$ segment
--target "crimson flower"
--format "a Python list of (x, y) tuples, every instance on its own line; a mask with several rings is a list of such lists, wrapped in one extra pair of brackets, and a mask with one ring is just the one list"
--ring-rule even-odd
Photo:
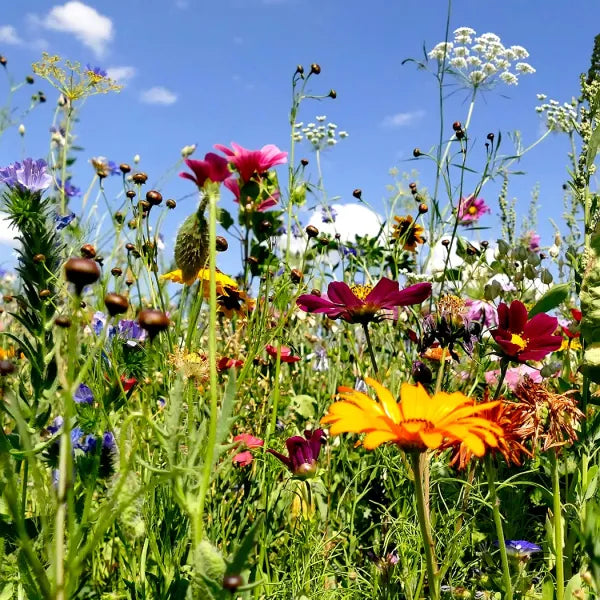
[(321, 428), (313, 431), (305, 430), (304, 437), (298, 436), (292, 436), (286, 440), (286, 445), (288, 452), (288, 457), (271, 449), (266, 450), (277, 458), (292, 472), (293, 476), (299, 479), (308, 479), (314, 477), (318, 467), (317, 462), (321, 447), (325, 440), (324, 432)]
[(562, 337), (553, 334), (557, 327), (559, 320), (544, 313), (540, 313), (528, 320), (528, 313), (524, 304), (517, 300), (513, 300), (509, 308), (505, 303), (501, 303), (498, 308), (498, 327), (490, 332), (496, 342), (500, 347), (505, 357), (520, 362), (541, 360), (548, 354), (560, 348), (562, 341)]
[(207, 180), (214, 182), (222, 182), (231, 176), (227, 160), (220, 156), (214, 153), (206, 153), (204, 160), (186, 159), (184, 163), (193, 171), (193, 175), (187, 172), (181, 172), (178, 176), (194, 181), (199, 188), (202, 188)]
[(256, 174), (260, 175), (276, 165), (287, 163), (287, 152), (283, 152), (276, 146), (272, 144), (266, 145), (259, 150), (248, 150), (233, 142), (230, 149), (225, 146), (217, 144), (215, 148), (225, 154), (228, 160), (235, 168), (239, 174), (243, 182), (247, 182)]
[[(286, 346), (282, 345), (280, 351), (280, 361), (286, 363), (294, 363), (300, 361), (301, 357), (293, 355), (291, 348)], [(277, 349), (275, 346), (268, 344), (270, 345), (266, 345), (266, 351), (271, 357), (276, 358), (277, 356)]]
[(570, 310), (573, 320), (573, 322), (567, 326), (562, 326), (561, 328), (563, 332), (568, 338), (572, 339), (580, 337), (579, 325), (581, 321), (582, 317), (582, 313), (580, 309), (571, 308)]
[(327, 295), (321, 296), (314, 294), (301, 295), (297, 300), (297, 305), (304, 311), (314, 313), (322, 313), (333, 319), (341, 318), (350, 323), (358, 323), (365, 324), (372, 321), (381, 321), (384, 317), (378, 313), (383, 310), (392, 310), (396, 307), (420, 304), (431, 295), (431, 283), (419, 283), (400, 290), (398, 282), (383, 277), (374, 287), (366, 285), (359, 285), (349, 286), (342, 282), (330, 282), (327, 291)]
[(224, 356), (218, 360), (217, 365), (217, 369), (219, 372), (228, 370), (232, 368), (238, 368), (244, 365), (244, 361)]

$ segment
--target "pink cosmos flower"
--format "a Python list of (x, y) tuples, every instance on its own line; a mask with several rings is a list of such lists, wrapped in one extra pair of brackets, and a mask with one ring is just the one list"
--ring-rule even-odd
[[(300, 361), (301, 357), (293, 355), (291, 348), (283, 345), (282, 344), (280, 352), (280, 358), (281, 362), (288, 363), (294, 363)], [(272, 357), (276, 359), (277, 355), (277, 348), (270, 344), (265, 347), (267, 353)]]
[[(511, 391), (514, 391), (519, 384), (525, 377), (529, 377), (534, 383), (539, 383), (543, 380), (539, 370), (535, 369), (524, 364), (507, 369), (505, 378), (505, 382)], [(486, 372), (485, 377), (486, 383), (491, 386), (497, 386), (500, 371), (499, 369), (495, 370)]]
[(460, 200), (458, 208), (458, 218), (461, 223), (467, 225), (472, 224), (480, 219), (485, 214), (491, 212), (491, 210), (482, 198), (475, 198), (473, 194), (469, 196), (464, 197)]
[(215, 148), (223, 153), (227, 156), (228, 160), (235, 168), (239, 174), (243, 182), (247, 182), (256, 174), (260, 175), (275, 166), (287, 162), (287, 152), (283, 152), (276, 146), (272, 144), (266, 145), (259, 150), (248, 150), (233, 142), (230, 149), (225, 146), (217, 144)]
[(539, 250), (541, 238), (540, 235), (533, 231), (530, 231), (525, 234), (525, 238), (528, 242), (529, 250), (534, 251)]
[(214, 153), (206, 153), (204, 160), (186, 159), (184, 163), (193, 171), (193, 175), (187, 172), (181, 172), (178, 176), (194, 181), (199, 188), (202, 188), (207, 180), (214, 182), (222, 182), (231, 176), (227, 160), (220, 156)]
[[(270, 197), (260, 201), (254, 209), (259, 212), (263, 212), (269, 208), (277, 204), (280, 196), (280, 192), (275, 190)], [(240, 203), (240, 187), (238, 181), (234, 177), (230, 177), (224, 181), (225, 187), (232, 191), (235, 197), (234, 200), (236, 203)]]
[(465, 303), (468, 310), (465, 317), (470, 321), (477, 321), (487, 327), (493, 326), (497, 326), (497, 312), (494, 305), (486, 301), (467, 299)]
[(306, 312), (326, 314), (331, 319), (341, 318), (350, 323), (365, 323), (382, 320), (381, 311), (393, 311), (395, 307), (419, 304), (431, 295), (431, 283), (419, 283), (400, 290), (397, 282), (384, 277), (373, 287), (365, 285), (355, 285), (351, 287), (343, 282), (331, 282), (328, 287), (327, 295), (306, 294), (299, 297), (296, 302), (300, 309)]
[(248, 449), (238, 453), (232, 459), (233, 464), (242, 467), (247, 466), (253, 462), (253, 456), (250, 450), (264, 446), (264, 441), (249, 434), (246, 433), (235, 436), (233, 441), (240, 446)]

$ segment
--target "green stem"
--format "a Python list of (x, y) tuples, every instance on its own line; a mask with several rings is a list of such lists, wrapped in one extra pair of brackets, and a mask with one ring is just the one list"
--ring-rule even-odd
[(372, 344), (368, 327), (368, 323), (363, 323), (363, 328), (365, 335), (368, 349), (372, 366), (373, 366), (375, 376), (379, 375), (378, 374), (378, 368)]
[(429, 589), (429, 598), (432, 600), (439, 600), (440, 594), (437, 563), (435, 556), (435, 547), (433, 539), (430, 518), (425, 499), (423, 481), (423, 471), (426, 460), (426, 454), (423, 452), (411, 452), (411, 463), (414, 476), (415, 494), (419, 524), (423, 541), (425, 555)]
[(216, 225), (217, 203), (219, 195), (218, 186), (214, 185), (208, 190), (209, 210), (209, 268), (210, 272), (209, 289), (209, 330), (208, 334), (209, 376), (210, 414), (206, 452), (204, 460), (194, 535), (194, 545), (197, 546), (204, 534), (203, 522), (206, 498), (210, 484), (216, 440), (218, 415), (216, 339), (217, 315), (216, 272)]
[(501, 558), (502, 574), (502, 578), (504, 586), (504, 600), (512, 600), (513, 596), (512, 584), (503, 528), (502, 517), (500, 511), (500, 501), (497, 493), (495, 481), (495, 470), (492, 463), (491, 454), (485, 456), (484, 462), (488, 483), (488, 487), (498, 542)]
[(492, 400), (496, 400), (499, 398), (503, 384), (504, 382), (508, 367), (509, 362), (503, 359), (500, 366), (500, 373), (497, 386)]
[(560, 483), (557, 454), (552, 450), (550, 453), (552, 470), (552, 485), (554, 528), (554, 540), (556, 560), (556, 600), (563, 600), (565, 587), (563, 550), (563, 545), (564, 537), (563, 533), (562, 514), (560, 487)]

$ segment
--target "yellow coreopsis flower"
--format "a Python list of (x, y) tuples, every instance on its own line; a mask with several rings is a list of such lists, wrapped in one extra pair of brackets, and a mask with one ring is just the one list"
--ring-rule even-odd
[[(237, 289), (237, 284), (235, 280), (218, 270), (217, 270), (215, 274), (217, 289), (217, 294), (222, 294), (225, 287), (226, 286), (233, 289)], [(183, 278), (181, 269), (178, 269), (162, 275), (160, 279), (168, 280), (174, 283), (186, 283)], [(210, 269), (204, 268), (200, 269), (194, 281), (190, 282), (190, 286), (197, 279), (207, 284), (210, 280)], [(208, 285), (203, 286), (205, 296), (208, 295)]]
[(407, 450), (424, 451), (428, 449), (440, 449), (443, 445), (463, 443), (474, 455), (481, 457), (486, 453), (486, 446), (497, 447), (504, 430), (498, 425), (482, 414), (500, 403), (496, 401), (479, 403), (459, 392), (451, 393), (439, 392), (430, 397), (426, 390), (420, 385), (402, 384), (401, 389), (401, 399), (398, 403), (389, 390), (375, 380), (367, 378), (366, 383), (375, 389), (380, 402), (371, 399), (367, 394), (345, 387), (337, 389), (342, 400), (333, 404), (321, 423), (330, 426), (330, 434), (335, 435), (346, 432), (365, 433), (363, 444), (366, 449), (373, 449), (386, 442), (392, 442)]

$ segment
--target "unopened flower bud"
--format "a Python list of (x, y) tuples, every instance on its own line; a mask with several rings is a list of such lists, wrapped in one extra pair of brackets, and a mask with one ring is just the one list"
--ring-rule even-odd
[(0, 65), (6, 67), (7, 61), (6, 57), (0, 55)]
[(362, 194), (362, 190), (358, 188), (357, 188), (353, 190), (352, 195), (357, 199), (361, 199)]
[(419, 214), (424, 214), (428, 212), (428, 207), (425, 203), (421, 203), (418, 208)]
[(132, 175), (132, 181), (138, 185), (145, 184), (148, 178), (147, 174), (142, 172), (137, 172)]
[(0, 376), (4, 377), (12, 374), (16, 371), (16, 367), (12, 361), (8, 360), (0, 360)]
[(173, 199), (168, 199), (166, 202), (166, 207), (169, 209), (174, 209), (177, 205), (175, 200)]
[(45, 262), (46, 258), (45, 255), (40, 253), (41, 254), (38, 254), (34, 255), (33, 260), (36, 263), (41, 263)]
[(298, 74), (303, 75), (304, 73), (304, 69), (302, 65), (297, 65), (296, 69), (295, 74)]
[(49, 298), (51, 295), (51, 291), (47, 289), (46, 289), (39, 291), (39, 297), (43, 299)]
[(27, 84), (32, 85), (34, 82), (34, 77), (30, 75), (26, 76), (25, 80)]
[(433, 379), (433, 375), (431, 370), (424, 362), (420, 361), (415, 361), (412, 366), (411, 374), (415, 383), (419, 383), (425, 386), (431, 383)]
[(416, 158), (422, 155), (422, 154), (419, 148), (415, 148), (413, 151), (413, 156)]
[(315, 288), (311, 290), (311, 295), (312, 295), (316, 296), (321, 297), (321, 291)]
[(296, 284), (300, 283), (303, 279), (303, 273), (298, 269), (292, 269), (290, 273), (290, 278), (292, 282)]
[(305, 167), (309, 164), (309, 161), (307, 159), (303, 158), (300, 161), (301, 165)]
[(447, 248), (450, 246), (450, 240), (446, 238), (447, 239), (443, 239), (441, 242), (442, 245)]
[(26, 130), (24, 124), (20, 124), (18, 130), (19, 134), (22, 136), (24, 136)]
[(124, 174), (130, 173), (131, 169), (130, 165), (125, 163), (121, 163), (119, 166), (120, 171)]
[(96, 254), (96, 250), (93, 245), (89, 244), (84, 244), (80, 249), (80, 250), (82, 257), (86, 258), (91, 259), (95, 258)]
[(182, 148), (181, 153), (181, 154), (183, 158), (187, 158), (192, 155), (195, 151), (197, 147), (196, 143), (191, 145), (187, 145)]
[(161, 205), (163, 198), (159, 191), (154, 190), (151, 190), (146, 193), (146, 200), (150, 205), (154, 206)]
[(138, 164), (139, 163), (141, 159), (139, 154), (136, 154), (134, 157), (133, 162), (134, 160), (134, 164)]
[(231, 574), (229, 575), (225, 575), (223, 579), (222, 584), (223, 589), (227, 590), (233, 593), (240, 587), (244, 584), (243, 578), (238, 574)]
[(59, 327), (64, 328), (69, 328), (71, 325), (71, 319), (65, 316), (59, 316), (54, 320), (54, 324)]
[(223, 252), (227, 250), (228, 248), (228, 241), (222, 236), (217, 236), (216, 239), (216, 250), (219, 252)]
[(133, 199), (136, 195), (136, 194), (135, 190), (127, 190), (126, 193), (126, 197), (130, 199)]
[(122, 269), (118, 267), (113, 267), (111, 270), (111, 274), (116, 277), (118, 277), (122, 275)]
[(489, 245), (489, 241), (485, 240), (484, 240), (480, 242), (481, 247), (485, 249), (487, 249)]
[(337, 92), (333, 89), (331, 89), (328, 95), (329, 97), (333, 99), (337, 98)]
[(494, 137), (494, 133), (490, 132), (491, 133), (488, 133), (486, 137), (487, 139), (488, 140), (493, 142), (495, 135)]
[(454, 131), (458, 131), (462, 130), (462, 125), (460, 121), (455, 121), (452, 126)]
[(311, 65), (310, 74), (316, 74), (316, 75), (320, 74), (321, 70), (321, 69), (320, 65), (316, 63), (312, 63)]

